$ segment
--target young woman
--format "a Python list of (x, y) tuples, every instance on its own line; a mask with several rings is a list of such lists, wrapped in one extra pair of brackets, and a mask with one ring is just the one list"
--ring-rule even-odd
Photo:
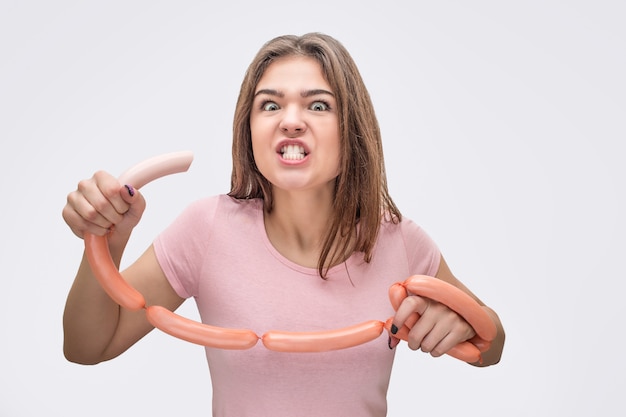
[[(147, 304), (176, 309), (186, 298), (195, 297), (203, 322), (223, 327), (252, 329), (257, 335), (272, 330), (302, 331), (340, 328), (373, 319), (383, 320), (394, 315), (393, 325), (400, 328), (415, 311), (422, 316), (410, 331), (409, 348), (440, 356), (458, 343), (475, 337), (473, 327), (446, 306), (421, 296), (407, 296), (396, 313), (388, 300), (388, 287), (415, 274), (435, 276), (462, 289), (481, 303), (499, 330), (481, 365), (497, 364), (504, 345), (504, 332), (498, 317), (453, 276), (434, 242), (418, 225), (401, 215), (387, 190), (380, 133), (370, 98), (352, 58), (341, 44), (328, 35), (314, 34), (277, 37), (263, 46), (248, 69), (241, 88), (234, 119), (233, 168), (230, 194), (208, 197), (191, 204), (122, 275), (144, 295)], [(385, 416), (387, 391), (397, 339), (384, 334), (379, 339), (348, 349), (319, 353), (289, 353), (269, 351), (261, 343), (249, 350), (238, 351), (206, 348), (213, 389), (213, 413), (217, 416), (302, 415), (334, 415)], [(102, 291), (84, 257), (68, 297), (64, 318), (65, 356), (72, 361), (91, 365), (120, 355), (152, 329), (143, 311), (131, 312), (119, 307)], [(117, 179), (100, 170), (70, 194), (62, 216), (79, 238), (86, 232), (109, 235), (109, 249), (118, 265), (126, 244), (146, 205), (140, 193), (130, 187), (120, 187)]]

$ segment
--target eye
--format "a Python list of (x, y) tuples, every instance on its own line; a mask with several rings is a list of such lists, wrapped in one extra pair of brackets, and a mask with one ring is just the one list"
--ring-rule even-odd
[(312, 103), (310, 107), (311, 110), (316, 111), (326, 111), (330, 109), (329, 104), (323, 101), (317, 101), (313, 103)]
[(274, 102), (270, 101), (266, 101), (262, 103), (261, 108), (264, 111), (275, 111), (279, 109), (279, 106)]

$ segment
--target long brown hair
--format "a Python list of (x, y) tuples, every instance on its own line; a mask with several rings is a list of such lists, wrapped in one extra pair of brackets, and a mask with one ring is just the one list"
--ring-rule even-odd
[(316, 59), (336, 98), (341, 142), (340, 173), (336, 180), (333, 213), (318, 262), (318, 272), (323, 279), (329, 267), (345, 258), (355, 251), (363, 252), (365, 261), (370, 262), (381, 222), (381, 216), (388, 221), (399, 222), (402, 216), (388, 192), (380, 130), (370, 97), (355, 63), (343, 45), (331, 36), (319, 33), (310, 33), (302, 36), (287, 35), (272, 39), (261, 48), (246, 71), (241, 87), (234, 116), (232, 157), (233, 161), (230, 196), (239, 199), (262, 198), (266, 212), (273, 210), (272, 185), (262, 176), (255, 163), (251, 141), (250, 116), (256, 87), (268, 66), (277, 59), (290, 56), (304, 56)]

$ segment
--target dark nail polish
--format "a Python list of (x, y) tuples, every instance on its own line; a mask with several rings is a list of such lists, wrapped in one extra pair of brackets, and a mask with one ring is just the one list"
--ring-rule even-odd
[(135, 191), (133, 187), (130, 185), (125, 185), (126, 188), (130, 196), (133, 197), (135, 195)]
[(390, 329), (391, 333), (395, 335), (398, 331), (398, 327), (396, 325), (392, 324)]
[(389, 336), (388, 343), (389, 349), (393, 350), (400, 342), (400, 339), (394, 338), (396, 337)]

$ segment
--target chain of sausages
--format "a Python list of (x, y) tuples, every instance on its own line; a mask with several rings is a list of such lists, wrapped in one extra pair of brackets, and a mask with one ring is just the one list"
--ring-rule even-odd
[[(214, 326), (187, 319), (159, 305), (147, 306), (144, 297), (123, 278), (114, 264), (109, 250), (107, 237), (85, 233), (84, 239), (86, 255), (96, 278), (107, 294), (121, 307), (134, 311), (144, 309), (148, 320), (153, 326), (170, 335), (195, 344), (222, 349), (249, 349), (256, 345), (260, 339), (267, 349), (280, 352), (321, 352), (348, 348), (372, 341), (380, 336), (385, 328), (390, 331), (392, 317), (386, 321), (370, 320), (351, 326), (333, 330), (305, 332), (292, 332), (272, 330), (260, 336), (247, 329), (232, 329)], [(426, 297), (444, 304), (461, 316), (474, 328), (476, 335), (472, 340), (461, 343), (446, 353), (465, 362), (481, 362), (480, 353), (486, 351), (496, 335), (495, 324), (477, 302), (466, 293), (454, 286), (436, 278), (420, 275), (416, 275), (390, 287), (389, 296), (392, 306), (396, 310), (404, 298), (411, 294)], [(120, 176), (120, 184), (132, 184), (137, 189), (157, 178), (174, 173), (187, 171), (194, 156), (189, 152), (177, 152), (152, 158), (135, 166)], [(420, 318), (416, 312), (394, 336), (407, 341), (409, 330)]]

